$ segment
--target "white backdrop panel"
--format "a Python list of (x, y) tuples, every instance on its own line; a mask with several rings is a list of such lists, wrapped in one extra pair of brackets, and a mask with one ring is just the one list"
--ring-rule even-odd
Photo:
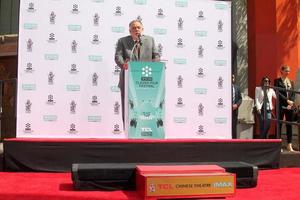
[(166, 138), (231, 138), (231, 2), (226, 2), (206, 0), (148, 0), (75, 0), (71, 1), (55, 0), (20, 0), (19, 55), (18, 74), (17, 137), (48, 138), (128, 138), (124, 132), (121, 117), (121, 101), (118, 87), (119, 69), (114, 62), (115, 44), (119, 38), (128, 35), (128, 24), (132, 19), (140, 18), (144, 24), (145, 34), (153, 36), (162, 55), (162, 59), (166, 61), (166, 116), (165, 120)]

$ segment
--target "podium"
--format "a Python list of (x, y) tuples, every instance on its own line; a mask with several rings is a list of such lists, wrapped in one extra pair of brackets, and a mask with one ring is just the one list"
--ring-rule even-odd
[(129, 66), (125, 74), (125, 100), (124, 98), (125, 106), (125, 130), (128, 134), (128, 138), (143, 139), (141, 138), (150, 139), (161, 139), (165, 138), (164, 126), (165, 104), (165, 64), (162, 62), (141, 62), (136, 61), (132, 62), (129, 62)]

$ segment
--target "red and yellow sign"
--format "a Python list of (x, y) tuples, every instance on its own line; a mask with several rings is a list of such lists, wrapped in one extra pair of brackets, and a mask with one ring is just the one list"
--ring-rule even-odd
[(147, 174), (143, 175), (146, 182), (145, 186), (146, 191), (145, 196), (151, 197), (164, 196), (232, 196), (235, 192), (235, 175), (228, 173), (196, 173), (192, 174), (171, 174), (165, 175), (159, 174)]

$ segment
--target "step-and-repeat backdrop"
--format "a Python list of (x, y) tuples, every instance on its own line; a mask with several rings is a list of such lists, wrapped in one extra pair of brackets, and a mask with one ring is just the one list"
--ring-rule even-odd
[(118, 82), (120, 70), (114, 62), (114, 56), (115, 46), (118, 39), (129, 34), (128, 25), (131, 20), (138, 19), (142, 21), (145, 29), (144, 34), (153, 36), (162, 59), (166, 62), (166, 109), (165, 126), (166, 138), (231, 138), (231, 2), (204, 0), (54, 0), (20, 0), (20, 7), (18, 82), (17, 124), (17, 137), (48, 138), (128, 138), (123, 130), (121, 102)]

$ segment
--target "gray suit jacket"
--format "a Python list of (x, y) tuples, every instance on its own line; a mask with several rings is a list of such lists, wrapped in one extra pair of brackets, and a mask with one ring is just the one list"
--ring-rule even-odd
[(130, 36), (123, 37), (118, 40), (115, 55), (115, 61), (116, 63), (121, 69), (119, 84), (119, 86), (122, 90), (124, 86), (124, 71), (123, 66), (125, 62), (126, 59), (129, 59), (131, 61), (159, 61), (159, 54), (155, 45), (154, 39), (150, 36), (142, 35), (141, 38), (140, 55), (140, 59), (138, 59), (138, 56), (135, 51), (132, 51), (135, 44), (131, 36), (129, 35)]

